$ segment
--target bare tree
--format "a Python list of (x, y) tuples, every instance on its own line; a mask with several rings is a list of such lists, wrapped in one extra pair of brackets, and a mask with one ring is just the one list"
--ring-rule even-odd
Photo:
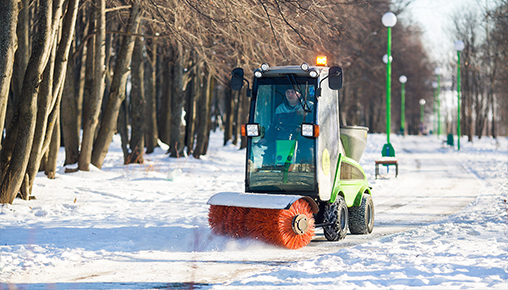
[(32, 147), (36, 122), (37, 108), (37, 98), (42, 79), (42, 75), (50, 56), (51, 49), (50, 48), (54, 41), (54, 37), (56, 33), (56, 25), (61, 14), (62, 2), (54, 3), (50, 1), (41, 1), (38, 7), (39, 23), (39, 29), (35, 37), (32, 55), (28, 64), (20, 97), (18, 109), (8, 130), (4, 142), (8, 147), (2, 148), (2, 166), (5, 170), (2, 173), (2, 183), (0, 189), (0, 203), (12, 203), (17, 194), (24, 180), (29, 178), (26, 173), (29, 156), (26, 152), (30, 152)]
[(16, 50), (16, 25), (18, 13), (18, 1), (1, 1), (0, 4), (0, 132), (3, 132), (8, 99), (14, 59), (14, 55)]
[[(492, 114), (492, 121), (491, 133), (493, 137), (497, 137), (499, 135), (504, 135), (508, 134), (508, 70), (506, 66), (502, 65), (498, 67), (499, 73), (494, 85), (494, 100), (490, 102)], [(499, 60), (498, 63), (505, 63), (508, 58), (508, 1), (504, 0), (500, 4), (492, 13), (493, 22), (492, 39), (494, 47), (493, 52)]]
[(62, 129), (63, 138), (65, 141), (65, 160), (64, 165), (73, 164), (78, 163), (79, 153), (79, 141), (78, 118), (78, 99), (75, 92), (76, 92), (75, 88), (76, 84), (74, 76), (76, 68), (74, 59), (71, 58), (69, 62), (68, 61), (67, 75), (65, 79), (64, 87), (62, 95), (61, 108)]
[(30, 26), (31, 20), (29, 16), (35, 10), (30, 5), (30, 0), (22, 0), (18, 17), (16, 32), (17, 36), (17, 47), (14, 59), (15, 65), (12, 70), (11, 98), (8, 104), (7, 113), (5, 122), (6, 122), (5, 126), (9, 126), (10, 121), (15, 111), (22, 90), (23, 80), (30, 55)]
[[(38, 96), (37, 118), (33, 144), (27, 169), (28, 179), (29, 182), (23, 185), (21, 189), (21, 197), (27, 200), (32, 191), (34, 180), (41, 163), (42, 158), (46, 153), (49, 148), (51, 142), (55, 124), (59, 117), (59, 107), (67, 65), (67, 60), (71, 43), (74, 35), (74, 25), (76, 18), (78, 5), (78, 1), (74, 0), (70, 0), (67, 7), (62, 29), (61, 37), (58, 42), (55, 36), (52, 48), (52, 52), (50, 60), (46, 66), (42, 83)], [(54, 25), (59, 28), (61, 25), (59, 22)], [(52, 163), (57, 160), (51, 160)]]
[(144, 42), (140, 37), (136, 38), (132, 57), (131, 72), (131, 81), (132, 85), (131, 88), (130, 103), (131, 131), (131, 136), (129, 144), (131, 151), (128, 157), (125, 161), (125, 164), (132, 163), (144, 163), (145, 127), (145, 102), (143, 58), (143, 52)]
[(157, 38), (145, 40), (146, 46), (145, 75), (145, 109), (145, 130), (146, 152), (148, 154), (153, 152), (155, 147), (158, 146), (157, 141), (158, 140), (156, 100), (156, 70), (157, 48)]
[(170, 157), (176, 157), (183, 156), (183, 146), (181, 130), (184, 98), (183, 83), (183, 46), (179, 43), (173, 47), (175, 56), (172, 68), (172, 78), (171, 111), (171, 126), (169, 142), (170, 148)]
[(116, 131), (116, 124), (121, 103), (125, 98), (125, 88), (133, 51), (135, 39), (133, 35), (137, 33), (138, 28), (141, 16), (141, 6), (139, 2), (133, 2), (130, 15), (126, 29), (127, 33), (124, 37), (116, 62), (111, 88), (101, 125), (95, 142), (93, 148), (91, 161), (96, 167), (101, 168), (107, 153), (114, 134)]
[(99, 124), (99, 119), (98, 121), (103, 96), (105, 71), (104, 67), (105, 59), (105, 29), (106, 25), (105, 14), (106, 4), (105, 0), (95, 0), (94, 3), (95, 11), (94, 16), (96, 21), (94, 43), (93, 85), (91, 91), (90, 100), (87, 102), (89, 105), (84, 116), (83, 123), (83, 132), (80, 155), (78, 162), (78, 168), (85, 171), (89, 171), (89, 166), (92, 161), (92, 153), (96, 129)]
[(202, 95), (197, 105), (198, 124), (196, 130), (196, 147), (194, 148), (193, 155), (196, 158), (206, 154), (206, 150), (209, 139), (210, 125), (210, 114), (214, 81), (212, 74), (208, 73), (203, 85), (204, 90), (202, 91)]

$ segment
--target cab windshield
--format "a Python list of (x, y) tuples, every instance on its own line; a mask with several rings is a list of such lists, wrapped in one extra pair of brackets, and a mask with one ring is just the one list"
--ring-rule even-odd
[(315, 157), (315, 139), (302, 136), (301, 127), (302, 123), (315, 124), (316, 90), (317, 80), (312, 78), (289, 75), (285, 77), (257, 79), (254, 90), (254, 98), (251, 110), (250, 122), (260, 124), (261, 133), (260, 137), (253, 137), (249, 144), (248, 153), (247, 180), (248, 190), (252, 192), (312, 192), (316, 191)]

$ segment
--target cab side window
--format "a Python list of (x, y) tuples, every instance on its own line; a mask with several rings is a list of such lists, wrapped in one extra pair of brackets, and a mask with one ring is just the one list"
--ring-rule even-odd
[(361, 170), (350, 164), (345, 162), (341, 162), (340, 171), (340, 179), (343, 180), (353, 180), (364, 179), (365, 177)]

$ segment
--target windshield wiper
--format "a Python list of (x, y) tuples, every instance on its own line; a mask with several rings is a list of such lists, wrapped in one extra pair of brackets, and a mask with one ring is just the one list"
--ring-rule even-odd
[(308, 104), (305, 99), (302, 102), (302, 96), (301, 89), (299, 85), (296, 81), (295, 76), (292, 74), (288, 74), (286, 75), (294, 90), (298, 92), (299, 94), (298, 99), (300, 103), (301, 106), (306, 113), (310, 113), (311, 111), (311, 110)]

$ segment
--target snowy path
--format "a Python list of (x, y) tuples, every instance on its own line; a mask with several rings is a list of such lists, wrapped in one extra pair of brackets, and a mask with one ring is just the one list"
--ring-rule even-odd
[[(399, 176), (395, 179), (395, 169), (392, 165), (388, 171), (384, 168), (380, 168), (381, 176), (376, 180), (370, 180), (373, 191), (375, 207), (375, 226), (372, 234), (364, 236), (348, 235), (345, 240), (335, 243), (328, 243), (326, 249), (333, 248), (342, 248), (430, 223), (457, 212), (472, 202), (477, 196), (480, 186), (476, 176), (468, 172), (458, 160), (452, 154), (436, 153), (435, 148), (427, 149), (414, 141), (400, 143), (396, 154), (399, 164)], [(367, 172), (371, 171), (372, 177), (374, 170), (374, 160), (380, 156), (370, 153), (362, 161), (362, 165)], [(314, 242), (326, 241), (323, 235), (314, 239)]]
[[(448, 148), (441, 148), (438, 140), (428, 137), (396, 137), (392, 140), (399, 160), (399, 176), (395, 179), (393, 166), (388, 174), (383, 167), (381, 178), (374, 180), (374, 164), (384, 140), (382, 135), (369, 135), (369, 143), (361, 163), (369, 177), (373, 191), (376, 215), (374, 231), (371, 235), (349, 235), (340, 242), (327, 242), (319, 229), (311, 244), (301, 250), (286, 250), (250, 240), (236, 240), (212, 235), (207, 225), (207, 198), (216, 192), (233, 190), (242, 192), (244, 175), (244, 153), (231, 146), (221, 147), (220, 135), (215, 135), (208, 155), (201, 160), (190, 158), (184, 161), (166, 158), (161, 150), (149, 156), (146, 165), (123, 166), (120, 147), (111, 149), (103, 170), (58, 175), (56, 181), (41, 177), (36, 180), (36, 200), (29, 202), (19, 200), (2, 208), (0, 215), (0, 289), (9, 287), (2, 282), (15, 283), (21, 289), (99, 289), (192, 288), (265, 289), (271, 286), (282, 289), (296, 289), (295, 285), (307, 285), (311, 289), (333, 288), (339, 278), (349, 281), (348, 274), (355, 275), (354, 287), (370, 289), (388, 285), (394, 281), (404, 286), (415, 282), (440, 285), (449, 278), (432, 279), (434, 271), (451, 272), (458, 286), (468, 270), (455, 266), (436, 266), (437, 257), (427, 264), (412, 264), (406, 261), (407, 267), (420, 269), (412, 279), (412, 270), (398, 270), (400, 262), (385, 262), (391, 251), (402, 252), (415, 250), (407, 255), (409, 262), (424, 252), (437, 250), (436, 256), (457, 255), (453, 248), (443, 247), (440, 236), (457, 233), (484, 240), (483, 235), (501, 234), (486, 243), (491, 251), (481, 256), (475, 248), (472, 260), (482, 263), (492, 260), (484, 269), (493, 269), (492, 280), (495, 285), (508, 277), (508, 240), (503, 235), (503, 210), (496, 194), (507, 197), (507, 159), (500, 158), (497, 149), (487, 149), (478, 153), (458, 153)], [(431, 224), (458, 213), (462, 222), (471, 216), (463, 209), (473, 202), (478, 204), (471, 219), (479, 220), (478, 215), (491, 210), (487, 228), (484, 224)], [(171, 182), (166, 179), (167, 172), (180, 167), (184, 173)], [(372, 278), (371, 268), (377, 269), (379, 284), (364, 284)], [(490, 193), (482, 204), (478, 202), (480, 193)], [(461, 246), (463, 237), (449, 243)], [(343, 269), (336, 273), (328, 274), (329, 269)], [(471, 269), (473, 287), (477, 278)], [(508, 157), (507, 150), (503, 147), (501, 153)], [(357, 270), (359, 262), (365, 270)], [(437, 230), (429, 230), (429, 224)]]

